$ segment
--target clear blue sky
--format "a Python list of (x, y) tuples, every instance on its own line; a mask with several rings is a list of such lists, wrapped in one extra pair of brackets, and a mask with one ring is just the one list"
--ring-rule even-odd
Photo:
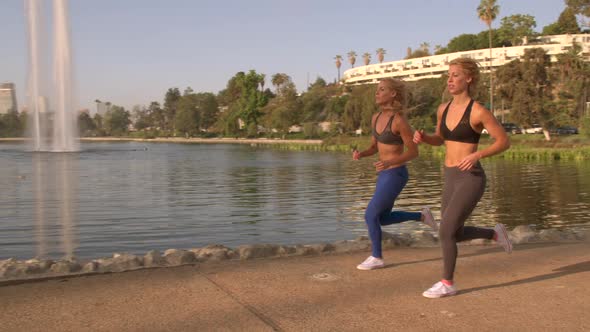
[[(370, 2), (342, 0), (228, 0), (224, 1), (196, 0), (101, 0), (97, 1), (71, 0), (69, 8), (76, 85), (80, 108), (95, 109), (93, 100), (98, 99), (129, 108), (136, 104), (146, 105), (153, 101), (161, 102), (168, 87), (178, 87), (182, 92), (188, 85), (197, 92), (218, 92), (225, 88), (228, 80), (239, 71), (255, 70), (267, 75), (267, 87), (271, 86), (269, 77), (278, 72), (284, 72), (292, 78), (299, 91), (304, 91), (308, 81), (312, 82), (319, 76), (328, 81), (336, 80), (337, 72), (333, 57), (340, 53), (346, 60), (346, 53), (353, 50), (358, 54), (357, 65), (362, 62), (361, 54), (369, 52), (376, 63), (375, 49), (383, 48), (387, 51), (385, 61), (399, 60), (405, 56), (407, 47), (418, 48), (421, 43), (446, 45), (451, 38), (463, 33), (478, 33), (487, 28), (476, 16), (477, 0), (423, 0), (403, 1), (379, 0)], [(24, 105), (27, 69), (27, 35), (23, 0), (0, 0), (0, 82), (15, 82), (20, 106)], [(528, 14), (535, 17), (538, 31), (556, 20), (565, 6), (563, 0), (499, 0), (500, 14), (493, 27), (498, 28), (502, 17), (514, 14)], [(340, 72), (351, 67), (345, 59)], [(51, 17), (51, 7), (45, 13)]]

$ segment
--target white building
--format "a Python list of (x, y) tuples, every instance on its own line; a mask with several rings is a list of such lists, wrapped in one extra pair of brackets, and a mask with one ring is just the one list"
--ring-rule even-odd
[(376, 83), (381, 79), (389, 77), (410, 81), (419, 80), (425, 78), (437, 78), (448, 71), (448, 65), (451, 60), (461, 57), (468, 57), (477, 60), (482, 67), (483, 72), (487, 71), (489, 66), (496, 67), (502, 66), (515, 59), (522, 58), (526, 49), (542, 47), (550, 57), (552, 62), (557, 61), (557, 55), (564, 53), (573, 47), (573, 43), (579, 44), (582, 48), (582, 55), (586, 61), (590, 61), (590, 34), (561, 35), (543, 36), (534, 41), (521, 46), (492, 48), (492, 57), (490, 62), (490, 49), (482, 49), (444, 54), (417, 58), (372, 64), (349, 69), (343, 73), (343, 82), (348, 85), (352, 85)]
[(0, 114), (5, 114), (11, 111), (17, 111), (18, 109), (15, 88), (14, 83), (2, 83), (0, 86)]

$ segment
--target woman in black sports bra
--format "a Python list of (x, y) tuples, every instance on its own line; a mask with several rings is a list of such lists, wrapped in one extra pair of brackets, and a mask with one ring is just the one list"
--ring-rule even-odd
[[(427, 136), (422, 130), (414, 132), (414, 142), (435, 145), (446, 145), (444, 176), (444, 183), (441, 210), (440, 236), (444, 266), (442, 279), (422, 294), (426, 297), (435, 298), (453, 295), (457, 292), (453, 279), (457, 255), (457, 242), (480, 238), (496, 240), (509, 254), (513, 250), (504, 224), (497, 224), (493, 230), (463, 225), (484, 193), (486, 178), (485, 173), (479, 162), (480, 159), (500, 153), (509, 148), (509, 140), (504, 130), (490, 112), (471, 98), (479, 78), (479, 70), (477, 62), (468, 58), (457, 58), (450, 62), (447, 87), (453, 98), (451, 102), (438, 106), (436, 133)], [(494, 140), (494, 143), (482, 150), (477, 150), (481, 132), (485, 128)]]
[(428, 207), (419, 212), (392, 211), (394, 202), (406, 184), (409, 176), (405, 163), (417, 157), (418, 153), (417, 146), (412, 140), (412, 130), (402, 112), (406, 93), (405, 85), (401, 81), (390, 79), (383, 79), (379, 84), (375, 95), (376, 103), (381, 110), (372, 117), (372, 131), (371, 144), (368, 149), (361, 152), (354, 150), (352, 159), (356, 160), (379, 153), (379, 160), (374, 165), (378, 174), (375, 192), (365, 212), (365, 219), (372, 244), (372, 255), (356, 267), (361, 270), (369, 270), (384, 267), (381, 244), (382, 237), (381, 226), (404, 222), (409, 220), (422, 221), (436, 230), (436, 225)]

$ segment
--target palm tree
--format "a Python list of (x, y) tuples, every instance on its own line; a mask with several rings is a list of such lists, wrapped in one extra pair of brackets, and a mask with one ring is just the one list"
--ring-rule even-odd
[(425, 54), (429, 54), (430, 44), (427, 42), (423, 42), (420, 44), (420, 48)]
[(290, 79), (288, 75), (283, 73), (277, 73), (271, 77), (271, 83), (275, 86), (277, 95), (280, 95), (281, 90), (280, 92), (282, 86), (290, 80), (288, 79)]
[(355, 51), (351, 51), (347, 53), (348, 58), (349, 62), (350, 63), (352, 68), (354, 68), (354, 65), (356, 61), (356, 57), (357, 55)]
[(264, 88), (266, 75), (262, 73), (261, 75), (260, 73), (259, 79), (260, 77), (260, 81), (259, 83), (261, 88), (261, 92), (264, 92)]
[(386, 50), (382, 48), (378, 48), (376, 51), (376, 52), (378, 59), (379, 62), (382, 63), (384, 59), (384, 55), (386, 54)]
[(496, 4), (496, 0), (482, 0), (477, 8), (478, 17), (488, 26), (489, 32), (489, 51), (490, 55), (489, 62), (490, 88), (490, 108), (494, 113), (493, 102), (493, 85), (492, 62), (492, 31), (491, 24), (496, 18), (499, 13), (499, 5)]
[(369, 64), (371, 60), (371, 54), (367, 52), (366, 51), (363, 55), (363, 59), (364, 63), (365, 66), (369, 65)]
[(342, 62), (342, 58), (343, 59), (341, 55), (336, 55), (334, 59), (335, 59), (335, 63), (338, 71), (338, 83), (340, 80), (340, 70)]

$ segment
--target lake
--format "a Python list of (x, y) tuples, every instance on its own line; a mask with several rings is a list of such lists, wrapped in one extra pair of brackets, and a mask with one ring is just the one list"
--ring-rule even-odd
[[(376, 176), (372, 158), (352, 162), (350, 155), (335, 152), (283, 151), (243, 144), (190, 144), (127, 142), (82, 143), (82, 151), (75, 153), (31, 153), (22, 143), (1, 142), (0, 147), (0, 259), (42, 257), (55, 258), (70, 254), (82, 259), (111, 256), (115, 251), (144, 255), (148, 250), (185, 249), (220, 243), (229, 247), (258, 243), (299, 244), (322, 243), (354, 238), (365, 233), (364, 210), (373, 193)], [(532, 224), (537, 228), (588, 229), (590, 224), (590, 162), (532, 162), (489, 159), (482, 162), (488, 176), (487, 192), (467, 223), (491, 227), (497, 222), (504, 222), (511, 228), (517, 225)], [(418, 211), (425, 205), (431, 206), (435, 217), (439, 218), (442, 183), (442, 159), (422, 156), (409, 164), (410, 180), (396, 203), (395, 209)], [(428, 228), (416, 221), (383, 228), (391, 232), (408, 232)]]

